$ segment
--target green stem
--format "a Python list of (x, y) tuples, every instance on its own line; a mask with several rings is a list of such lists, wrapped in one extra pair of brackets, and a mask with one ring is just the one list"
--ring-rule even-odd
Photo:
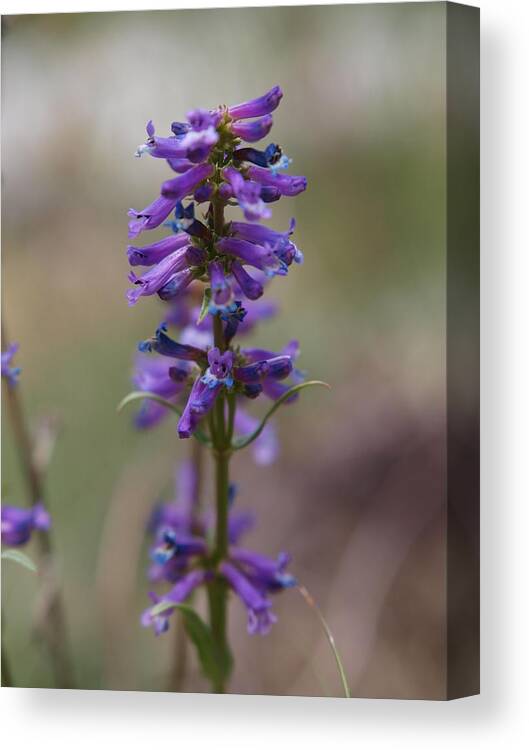
[(14, 684), (12, 675), (10, 667), (4, 646), (4, 638), (2, 633), (1, 661), (1, 687), (12, 687)]
[[(168, 683), (168, 690), (172, 692), (181, 692), (184, 686), (188, 660), (187, 637), (184, 625), (184, 620), (181, 618), (176, 629), (173, 656), (173, 663)], [(196, 488), (192, 511), (191, 528), (194, 529), (197, 522), (201, 504), (203, 479), (203, 449), (198, 441), (192, 441), (191, 446), (191, 454), (190, 459), (193, 465), (196, 477)]]
[[(54, 578), (50, 579), (53, 552), (50, 533), (36, 534), (39, 554), (42, 564), (38, 566), (40, 574), (43, 579), (43, 587), (49, 590), (43, 627), (43, 634), (49, 650), (53, 667), (56, 687), (63, 688), (74, 687), (67, 643), (65, 616), (61, 597)], [(31, 504), (44, 503), (44, 489), (42, 480), (34, 460), (32, 443), (26, 422), (17, 386), (11, 387), (4, 380), (4, 402), (7, 406), (8, 413), (23, 471), (23, 475), (27, 483)], [(2, 328), (2, 349), (6, 349), (7, 339), (4, 328)]]
[[(213, 559), (216, 565), (225, 558), (228, 550), (228, 511), (229, 465), (231, 450), (230, 424), (226, 424), (225, 397), (222, 392), (217, 398), (211, 420), (212, 430), (213, 456), (215, 464), (216, 521)], [(228, 651), (226, 628), (227, 624), (227, 584), (218, 574), (208, 586), (210, 621), (211, 630), (219, 658)], [(217, 198), (212, 201), (213, 229), (216, 234), (221, 234), (224, 223), (224, 203)], [(226, 350), (226, 345), (221, 318), (216, 315), (213, 319), (214, 345), (222, 352)], [(225, 680), (219, 680), (212, 685), (216, 693), (225, 692)]]

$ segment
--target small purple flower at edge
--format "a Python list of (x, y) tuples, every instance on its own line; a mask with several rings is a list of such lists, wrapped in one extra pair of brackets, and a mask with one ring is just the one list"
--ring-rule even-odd
[(5, 351), (1, 353), (1, 374), (6, 380), (11, 387), (15, 386), (18, 382), (21, 371), (21, 368), (17, 367), (11, 367), (11, 361), (19, 348), (19, 344), (15, 342), (9, 346)]
[(51, 526), (51, 518), (41, 502), (30, 508), (23, 508), (7, 505), (3, 505), (1, 509), (1, 539), (2, 543), (12, 546), (20, 546), (26, 544), (29, 540), (34, 530), (48, 531)]

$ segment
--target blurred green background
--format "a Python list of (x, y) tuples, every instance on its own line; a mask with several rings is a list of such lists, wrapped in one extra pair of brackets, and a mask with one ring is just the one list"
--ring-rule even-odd
[[(132, 156), (151, 117), (161, 133), (193, 107), (232, 104), (259, 95), (278, 82), (285, 92), (275, 118), (273, 137), (294, 160), (290, 172), (308, 175), (308, 192), (275, 205), (272, 226), (285, 229), (292, 214), (297, 218), (296, 241), (305, 253), (305, 264), (273, 284), (269, 293), (281, 303), (281, 316), (261, 327), (253, 340), (278, 349), (291, 337), (301, 340), (301, 368), (333, 385), (330, 393), (314, 389), (278, 416), (282, 455), (272, 469), (257, 468), (248, 457), (235, 460), (234, 473), (240, 487), (239, 506), (257, 509), (261, 520), (249, 543), (264, 552), (293, 551), (295, 572), (321, 605), (341, 649), (355, 696), (440, 697), (444, 678), (444, 526), (443, 503), (445, 280), (445, 68), (443, 3), (3, 17), (2, 57), (3, 311), (9, 337), (20, 342), (21, 392), (33, 425), (44, 415), (55, 415), (63, 425), (46, 480), (60, 575), (63, 583), (78, 685), (85, 688), (164, 689), (170, 667), (175, 636), (156, 640), (138, 624), (146, 599), (143, 525), (153, 501), (170, 493), (174, 464), (189, 451), (169, 421), (152, 433), (136, 434), (129, 413), (116, 415), (116, 405), (129, 388), (135, 342), (150, 335), (163, 310), (154, 297), (127, 308), (127, 209), (147, 206), (169, 174), (164, 161)], [(294, 591), (274, 600), (280, 622), (268, 638), (248, 637), (241, 604), (232, 602), (229, 624), (237, 662), (231, 690), (243, 693), (338, 695), (341, 691), (332, 658), (314, 616)], [(32, 621), (38, 602), (36, 581), (29, 573), (4, 565), (2, 588), (5, 640), (19, 686), (51, 685), (47, 656), (32, 636)], [(7, 502), (24, 502), (24, 488), (7, 424), (3, 421), (2, 494)], [(207, 690), (191, 658), (185, 689)]]

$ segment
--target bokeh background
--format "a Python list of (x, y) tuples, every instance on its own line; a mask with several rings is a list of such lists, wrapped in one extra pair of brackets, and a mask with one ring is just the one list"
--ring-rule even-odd
[[(239, 506), (257, 510), (260, 520), (248, 543), (264, 552), (292, 551), (295, 573), (319, 603), (336, 637), (355, 696), (439, 698), (445, 691), (445, 235), (445, 85), (444, 4), (215, 10), (4, 17), (2, 26), (3, 310), (9, 337), (20, 342), (21, 391), (32, 424), (51, 415), (62, 427), (46, 477), (60, 574), (64, 589), (77, 682), (83, 688), (161, 690), (170, 684), (176, 635), (158, 639), (138, 626), (146, 600), (144, 523), (155, 500), (171, 495), (174, 464), (188, 453), (188, 443), (178, 441), (170, 421), (152, 433), (136, 433), (129, 413), (116, 415), (116, 404), (130, 388), (131, 365), (137, 341), (150, 335), (161, 316), (161, 304), (153, 298), (127, 308), (126, 210), (149, 204), (168, 173), (164, 161), (132, 156), (150, 117), (161, 131), (191, 108), (243, 101), (280, 82), (286, 95), (275, 117), (273, 137), (294, 160), (291, 172), (308, 175), (307, 193), (276, 205), (272, 225), (282, 229), (295, 214), (306, 263), (270, 287), (282, 315), (260, 327), (253, 340), (276, 349), (292, 337), (301, 340), (301, 365), (312, 376), (332, 383), (332, 392), (308, 391), (276, 419), (283, 451), (273, 468), (258, 468), (248, 456), (237, 456), (233, 470), (240, 487)], [(236, 660), (231, 690), (240, 693), (340, 695), (340, 686), (333, 658), (313, 613), (294, 590), (274, 599), (279, 622), (268, 638), (248, 637), (241, 604), (231, 602), (230, 629)], [(51, 685), (47, 656), (32, 635), (32, 621), (38, 608), (37, 583), (31, 575), (5, 564), (3, 574), (4, 636), (19, 686)], [(25, 491), (7, 425), (3, 424), (2, 483), (4, 500), (22, 503)], [(184, 690), (208, 690), (190, 654)]]

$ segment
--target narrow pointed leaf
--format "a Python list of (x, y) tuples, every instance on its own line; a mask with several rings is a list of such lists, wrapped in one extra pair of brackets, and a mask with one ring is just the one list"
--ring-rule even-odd
[(37, 568), (34, 562), (24, 553), (18, 550), (14, 549), (9, 549), (1, 552), (1, 558), (6, 560), (10, 560), (19, 564), (32, 572), (37, 573)]
[(209, 309), (209, 305), (211, 300), (211, 289), (207, 287), (204, 291), (202, 303), (198, 319), (196, 324), (199, 325), (204, 319), (208, 313)]
[(248, 446), (260, 435), (266, 424), (269, 419), (282, 404), (288, 400), (291, 396), (307, 387), (316, 386), (323, 386), (330, 389), (330, 385), (322, 381), (312, 380), (294, 386), (284, 393), (272, 406), (263, 418), (261, 422), (255, 431), (246, 436), (241, 437), (235, 440), (232, 446), (234, 450), (239, 450)]
[(162, 601), (152, 607), (150, 611), (153, 617), (171, 609), (177, 609), (181, 614), (184, 620), (184, 626), (188, 636), (195, 646), (199, 660), (205, 676), (214, 683), (225, 682), (232, 668), (232, 657), (228, 651), (219, 653), (213, 638), (210, 628), (190, 606), (183, 604), (177, 604)]
[[(155, 393), (147, 391), (133, 391), (123, 398), (117, 407), (117, 413), (121, 412), (125, 406), (136, 401), (140, 401), (145, 399), (149, 399), (161, 404), (179, 416), (182, 414), (182, 410), (174, 404)], [(197, 429), (194, 434), (194, 437), (202, 444), (208, 445), (210, 442), (207, 436), (201, 431)]]

